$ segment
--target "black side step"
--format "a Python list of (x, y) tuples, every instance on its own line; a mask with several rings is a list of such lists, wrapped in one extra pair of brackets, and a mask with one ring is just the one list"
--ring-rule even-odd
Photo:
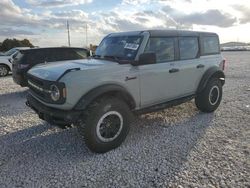
[(141, 109), (137, 110), (134, 111), (135, 114), (142, 114), (154, 112), (158, 111), (171, 107), (176, 106), (191, 100), (195, 97), (195, 95), (191, 95), (189, 96), (183, 97), (179, 99), (174, 99), (176, 100), (169, 101), (155, 105)]

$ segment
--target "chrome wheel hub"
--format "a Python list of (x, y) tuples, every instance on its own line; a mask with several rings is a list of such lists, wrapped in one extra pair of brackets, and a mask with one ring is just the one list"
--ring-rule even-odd
[(0, 67), (0, 76), (3, 76), (7, 75), (7, 71), (9, 71), (4, 67)]

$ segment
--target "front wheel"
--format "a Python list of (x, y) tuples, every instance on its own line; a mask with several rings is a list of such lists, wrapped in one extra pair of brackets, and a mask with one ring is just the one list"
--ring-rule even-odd
[(8, 75), (9, 71), (8, 67), (4, 65), (0, 65), (0, 77), (3, 77)]
[(207, 84), (204, 90), (200, 93), (199, 93), (195, 99), (195, 103), (198, 109), (202, 111), (203, 112), (212, 112), (216, 110), (220, 104), (222, 97), (222, 85), (221, 81), (217, 78), (212, 78)]
[(87, 147), (92, 151), (98, 153), (103, 153), (118, 147), (125, 139), (129, 131), (130, 126), (131, 112), (127, 104), (124, 102), (116, 98), (104, 98), (92, 104), (87, 110), (84, 116), (84, 123), (78, 125), (80, 133), (83, 134)]

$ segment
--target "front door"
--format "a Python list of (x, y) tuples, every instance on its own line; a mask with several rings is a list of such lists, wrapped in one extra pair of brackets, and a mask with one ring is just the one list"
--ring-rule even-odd
[(145, 53), (152, 52), (156, 53), (156, 58), (157, 64), (144, 65), (138, 66), (140, 77), (141, 106), (142, 108), (156, 104), (168, 101), (179, 96), (180, 95), (177, 83), (179, 78), (179, 72), (178, 68), (175, 63), (176, 57), (176, 37), (154, 37), (149, 39), (148, 43), (145, 50)]

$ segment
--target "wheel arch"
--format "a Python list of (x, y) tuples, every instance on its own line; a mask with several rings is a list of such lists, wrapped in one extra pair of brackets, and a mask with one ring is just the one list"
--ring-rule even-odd
[(8, 71), (12, 71), (11, 70), (10, 66), (4, 63), (0, 63), (0, 65), (2, 65), (8, 68)]
[(202, 92), (202, 91), (206, 86), (208, 82), (211, 78), (217, 78), (221, 80), (222, 85), (226, 84), (225, 83), (225, 75), (223, 71), (218, 67), (215, 66), (210, 68), (203, 74), (203, 76), (200, 82), (196, 93), (198, 93)]
[(101, 97), (108, 96), (114, 96), (123, 100), (129, 105), (130, 109), (134, 109), (136, 107), (136, 103), (134, 99), (130, 93), (123, 87), (119, 85), (113, 84), (108, 84), (100, 86), (99, 86), (91, 90), (82, 96), (75, 106), (74, 109), (79, 110), (83, 110), (91, 103), (96, 99)]

